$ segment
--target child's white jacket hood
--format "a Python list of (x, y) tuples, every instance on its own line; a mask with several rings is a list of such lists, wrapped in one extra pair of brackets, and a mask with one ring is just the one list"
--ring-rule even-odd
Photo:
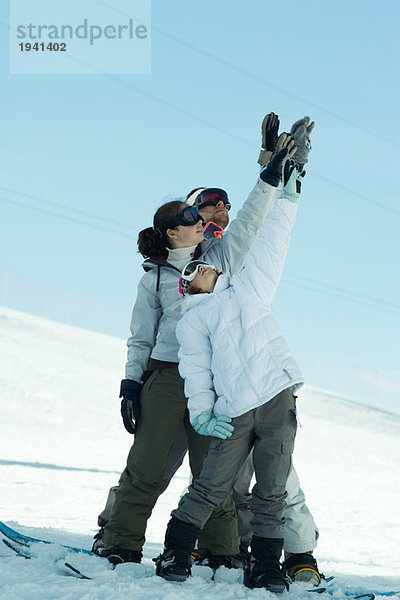
[(186, 311), (179, 323), (176, 332), (180, 344), (179, 357), (179, 370), (185, 381), (185, 393), (187, 397), (191, 423), (202, 411), (213, 410), (215, 415), (238, 416), (267, 402), (288, 386), (300, 386), (303, 382), (303, 377), (285, 341), (273, 314), (272, 301), (281, 276), (290, 239), (290, 232), (296, 216), (297, 205), (282, 197), (276, 201), (274, 206), (261, 229), (242, 270), (232, 277), (222, 275), (218, 278), (213, 293), (194, 295), (185, 300)]

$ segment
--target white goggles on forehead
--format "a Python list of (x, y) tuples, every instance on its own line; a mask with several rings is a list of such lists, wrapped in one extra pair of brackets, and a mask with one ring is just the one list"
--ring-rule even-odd
[(185, 297), (187, 289), (187, 284), (193, 281), (198, 273), (201, 266), (206, 267), (209, 269), (217, 270), (215, 266), (204, 261), (198, 260), (194, 260), (187, 264), (184, 268), (181, 276), (179, 280), (179, 293), (182, 298)]
[(215, 266), (204, 261), (198, 260), (194, 260), (196, 261), (192, 261), (185, 266), (182, 272), (182, 279), (187, 282), (193, 281), (199, 271), (199, 267), (206, 267), (209, 269), (217, 270)]

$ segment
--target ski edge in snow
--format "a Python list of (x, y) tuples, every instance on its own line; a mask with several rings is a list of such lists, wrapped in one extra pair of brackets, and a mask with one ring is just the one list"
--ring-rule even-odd
[(72, 566), (70, 563), (66, 562), (65, 561), (64, 565), (69, 571), (71, 573), (68, 573), (80, 579), (88, 580), (92, 580), (92, 578), (85, 575), (79, 570)]
[[(56, 542), (35, 538), (22, 534), (0, 521), (0, 532), (9, 539), (2, 539), (2, 542), (17, 555), (26, 559), (33, 558), (28, 549), (32, 545), (42, 543), (56, 545), (75, 553), (81, 553), (93, 556), (97, 556), (89, 550), (82, 548), (70, 546)], [(370, 592), (361, 594), (343, 593), (345, 597), (351, 600), (375, 600), (376, 596), (391, 597), (400, 597), (400, 591), (378, 591), (374, 593)], [(64, 562), (64, 566), (68, 569), (68, 573), (82, 580), (93, 580), (93, 578), (87, 576), (68, 562)], [(317, 587), (306, 591), (306, 592), (321, 594), (325, 593), (332, 594), (336, 588), (322, 587)], [(325, 584), (329, 582), (335, 577), (329, 577), (324, 580)], [(18, 546), (13, 545), (18, 543)]]
[(4, 523), (0, 521), (0, 532), (12, 541), (17, 543), (23, 546), (28, 547), (34, 544), (40, 543), (57, 545), (62, 547), (72, 552), (93, 555), (91, 551), (86, 549), (65, 545), (57, 542), (53, 542), (46, 540), (34, 538), (24, 535), (13, 529)]
[(25, 548), (19, 548), (15, 546), (10, 542), (6, 539), (2, 539), (2, 542), (10, 549), (14, 551), (17, 555), (26, 559), (31, 559), (32, 557)]

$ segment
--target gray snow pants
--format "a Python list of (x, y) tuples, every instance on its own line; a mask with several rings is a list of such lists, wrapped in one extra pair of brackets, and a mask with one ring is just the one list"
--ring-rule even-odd
[[(286, 485), (287, 494), (284, 512), (285, 521), (284, 534), (284, 549), (286, 553), (303, 553), (315, 549), (319, 535), (318, 529), (313, 517), (306, 504), (304, 492), (301, 488), (297, 473), (292, 465)], [(240, 539), (244, 544), (249, 545), (252, 537), (251, 516), (251, 495), (250, 491), (251, 481), (254, 474), (253, 457), (252, 450), (247, 459), (237, 473), (233, 486), (233, 498), (235, 503), (238, 519), (238, 527)], [(163, 493), (167, 488), (171, 480), (182, 464), (187, 451), (188, 445), (186, 430), (183, 423), (178, 431), (166, 461), (164, 477), (159, 487), (159, 494)], [(115, 499), (115, 493), (117, 486), (110, 488), (105, 508), (99, 515), (98, 520), (99, 528), (107, 524)]]
[[(304, 492), (301, 488), (296, 470), (292, 466), (286, 484), (287, 495), (283, 514), (285, 519), (284, 534), (284, 551), (291, 554), (309, 552), (316, 548), (319, 535), (318, 529), (313, 517), (306, 504)], [(233, 489), (233, 499), (235, 503), (238, 520), (238, 530), (241, 543), (250, 545), (252, 535), (251, 516), (251, 483), (254, 473), (253, 450), (248, 457), (236, 476)]]
[(256, 536), (268, 538), (284, 538), (284, 514), (286, 496), (286, 484), (292, 464), (292, 456), (297, 426), (296, 407), (292, 388), (288, 388), (275, 396), (272, 400), (232, 420), (234, 430), (231, 437), (224, 440), (214, 439), (204, 460), (200, 475), (189, 487), (189, 491), (180, 501), (177, 509), (170, 514), (174, 517), (202, 529), (213, 511), (226, 497), (232, 488), (239, 468), (244, 464), (252, 449), (256, 483), (252, 490), (251, 507), (252, 516), (251, 527)]

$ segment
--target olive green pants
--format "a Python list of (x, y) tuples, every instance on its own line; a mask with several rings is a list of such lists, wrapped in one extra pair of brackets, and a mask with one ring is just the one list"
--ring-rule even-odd
[[(184, 422), (187, 429), (190, 467), (194, 478), (199, 476), (204, 458), (208, 451), (212, 438), (199, 435), (194, 431), (189, 422), (186, 399), (184, 395), (183, 381), (178, 372), (177, 366), (153, 372), (142, 388), (141, 396), (142, 414), (127, 461), (127, 465), (121, 476), (114, 506), (104, 533), (105, 548), (117, 547), (140, 551), (145, 541), (146, 525), (159, 495), (159, 486), (163, 478), (166, 459), (181, 423)], [(237, 554), (239, 543), (235, 506), (230, 494), (212, 513), (202, 532), (198, 545), (201, 550), (206, 549), (211, 553), (216, 555)]]

